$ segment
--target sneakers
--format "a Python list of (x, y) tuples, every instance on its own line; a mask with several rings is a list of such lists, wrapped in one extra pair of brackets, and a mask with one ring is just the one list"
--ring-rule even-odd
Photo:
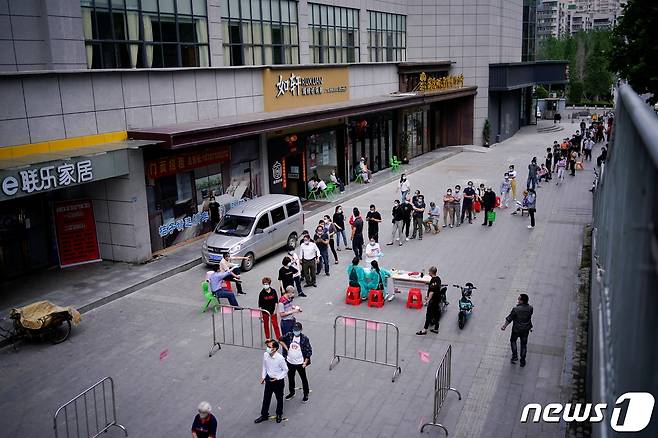
[(521, 359), (520, 361), (520, 365), (521, 367), (525, 367), (526, 366), (526, 362), (525, 359)]
[(437, 334), (439, 333), (438, 329), (430, 329), (431, 332)]
[(276, 418), (276, 423), (281, 423), (283, 419), (281, 415), (277, 415)]
[(309, 296), (302, 292), (300, 293), (298, 293), (298, 297), (307, 297)]
[(400, 240), (399, 245), (400, 246), (404, 245), (403, 244)]
[(303, 400), (302, 398), (302, 403), (306, 403), (310, 400), (309, 399), (308, 395), (304, 395)]
[(393, 244), (393, 242), (388, 243), (385, 245), (389, 246), (392, 246)]
[(295, 397), (295, 393), (289, 393), (289, 394), (285, 396), (285, 400), (289, 400)]
[(254, 422), (256, 424), (269, 420), (269, 416), (262, 416), (262, 415), (255, 419)]
[(410, 240), (407, 236), (406, 239), (406, 241), (409, 241)]
[(527, 227), (528, 229), (532, 229), (535, 227), (531, 225), (528, 225)]
[(421, 331), (416, 332), (416, 335), (425, 335), (428, 333), (424, 330), (419, 330)]
[(510, 361), (512, 364), (516, 364), (516, 363), (518, 359), (517, 357), (512, 357)]

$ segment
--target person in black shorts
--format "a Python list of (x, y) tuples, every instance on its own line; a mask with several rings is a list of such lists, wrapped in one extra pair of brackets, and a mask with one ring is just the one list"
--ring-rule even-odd
[(416, 333), (418, 335), (426, 335), (429, 327), (433, 325), (435, 327), (429, 330), (437, 334), (439, 330), (439, 323), (441, 315), (441, 300), (447, 305), (445, 294), (441, 292), (442, 286), (441, 278), (437, 274), (437, 268), (433, 266), (429, 268), (429, 274), (431, 278), (428, 288), (427, 299), (426, 297), (427, 307), (424, 328)]
[(376, 209), (375, 205), (371, 203), (370, 209), (366, 216), (366, 220), (368, 223), (368, 236), (369, 240), (374, 238), (375, 242), (379, 243), (378, 242), (379, 227), (379, 223), (383, 221), (380, 213)]

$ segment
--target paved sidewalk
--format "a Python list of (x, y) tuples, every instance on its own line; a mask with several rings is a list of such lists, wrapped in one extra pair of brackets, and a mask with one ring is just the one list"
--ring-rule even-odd
[[(383, 266), (418, 270), (435, 264), (445, 284), (472, 282), (479, 287), (474, 296), (475, 313), (463, 330), (457, 328), (456, 294), (453, 288), (447, 294), (451, 304), (442, 320), (440, 335), (415, 336), (424, 318), (424, 311), (406, 309), (401, 298), (379, 309), (343, 305), (346, 280), (345, 270), (353, 254), (341, 250), (339, 265), (331, 264), (331, 277), (319, 276), (319, 287), (306, 290), (310, 297), (295, 300), (305, 310), (298, 316), (313, 345), (313, 363), (308, 369), (312, 392), (309, 404), (301, 404), (300, 395), (284, 405), (288, 422), (256, 424), (263, 388), (258, 383), (263, 351), (225, 346), (210, 359), (211, 325), (209, 314), (198, 313), (203, 301), (199, 287), (205, 268), (198, 265), (86, 313), (68, 341), (60, 345), (25, 344), (17, 354), (8, 349), (0, 350), (0, 430), (8, 436), (37, 436), (51, 433), (51, 416), (57, 406), (107, 374), (117, 381), (118, 420), (126, 426), (131, 436), (186, 436), (200, 400), (209, 401), (218, 417), (221, 437), (418, 437), (420, 425), (431, 418), (434, 371), (449, 344), (453, 349), (452, 385), (463, 393), (462, 402), (450, 393), (439, 418), (453, 436), (466, 438), (545, 437), (563, 436), (560, 424), (520, 424), (519, 419), (524, 404), (566, 401), (569, 382), (565, 375), (572, 301), (575, 294), (583, 227), (591, 218), (591, 165), (574, 177), (567, 176), (563, 186), (545, 185), (538, 191), (537, 228), (527, 230), (528, 218), (511, 216), (501, 209), (492, 228), (475, 223), (393, 247), (384, 246)], [(526, 166), (533, 155), (540, 157), (555, 136), (536, 133), (536, 127), (528, 127), (512, 138), (481, 153), (463, 152), (410, 175), (411, 188), (423, 190), (427, 201), (439, 200), (447, 187), (470, 180), (488, 182), (496, 189), (509, 162), (519, 169), (519, 187), (524, 186)], [(400, 356), (402, 372), (396, 383), (391, 383), (392, 368), (346, 360), (329, 372), (333, 346), (332, 325), (337, 314), (394, 322), (400, 329)], [(498, 329), (520, 291), (527, 291), (535, 309), (534, 330), (529, 339), (528, 367), (509, 364), (509, 332)], [(380, 234), (384, 243), (390, 235), (390, 208), (396, 195), (394, 181), (359, 195), (344, 204), (347, 209), (376, 203), (384, 218)], [(276, 277), (283, 253), (279, 252), (262, 260), (244, 278), (245, 296), (239, 296), (240, 305), (255, 306), (262, 276)], [(332, 208), (315, 210), (310, 222)], [(443, 436), (434, 429), (427, 436)]]

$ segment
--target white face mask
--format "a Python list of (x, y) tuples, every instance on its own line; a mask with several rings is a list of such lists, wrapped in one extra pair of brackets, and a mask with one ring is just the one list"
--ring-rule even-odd
[(269, 347), (267, 347), (266, 350), (267, 353), (270, 354), (272, 353), (273, 349)]
[(269, 290), (270, 288), (270, 284), (264, 284), (263, 287), (265, 290)]

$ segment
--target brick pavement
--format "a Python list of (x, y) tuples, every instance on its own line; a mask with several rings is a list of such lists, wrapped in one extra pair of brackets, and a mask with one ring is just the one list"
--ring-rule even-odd
[[(383, 266), (416, 269), (436, 264), (445, 283), (474, 282), (478, 287), (474, 299), (477, 309), (463, 331), (457, 328), (456, 305), (449, 306), (438, 335), (415, 336), (425, 313), (405, 308), (400, 298), (382, 309), (342, 305), (346, 280), (344, 271), (351, 257), (342, 250), (340, 265), (331, 265), (331, 277), (320, 276), (320, 288), (310, 290), (310, 298), (297, 300), (305, 310), (299, 317), (314, 346), (313, 363), (309, 369), (312, 401), (302, 406), (299, 396), (286, 404), (287, 423), (254, 425), (263, 392), (259, 382), (261, 351), (226, 346), (212, 358), (206, 357), (210, 344), (210, 316), (198, 313), (202, 302), (198, 284), (205, 269), (198, 266), (87, 313), (69, 341), (58, 346), (24, 345), (18, 353), (0, 350), (0, 384), (2, 388), (0, 428), (9, 435), (49, 433), (50, 417), (57, 405), (106, 374), (115, 377), (117, 384), (118, 417), (132, 435), (181, 436), (188, 432), (197, 402), (208, 399), (219, 417), (221, 437), (282, 436), (415, 437), (422, 422), (431, 418), (434, 370), (448, 345), (453, 345), (453, 385), (465, 396), (461, 402), (451, 393), (439, 418), (455, 437), (559, 436), (561, 426), (518, 423), (523, 404), (530, 402), (546, 403), (563, 400), (568, 391), (562, 388), (566, 333), (575, 286), (583, 225), (589, 220), (591, 175), (588, 169), (560, 187), (544, 187), (538, 191), (537, 229), (526, 230), (528, 219), (501, 214), (492, 229), (470, 224), (399, 247), (384, 247)], [(490, 182), (496, 189), (509, 161), (518, 165), (521, 186), (525, 179), (524, 170), (532, 155), (539, 155), (554, 138), (548, 134), (536, 134), (531, 126), (513, 138), (483, 153), (465, 152), (410, 175), (412, 189), (421, 188), (427, 201), (439, 199), (446, 186), (472, 179)], [(340, 314), (371, 317), (396, 323), (401, 329), (400, 353), (402, 372), (396, 383), (391, 383), (392, 368), (344, 360), (332, 371), (327, 370), (331, 358), (333, 318)], [(519, 289), (527, 288), (535, 308), (534, 329), (529, 341), (528, 366), (524, 369), (509, 364), (508, 332), (498, 330), (503, 318), (513, 305)], [(345, 207), (359, 206), (364, 209), (373, 201), (384, 214), (383, 242), (390, 233), (390, 206), (395, 195), (395, 184), (389, 184), (346, 202)], [(243, 305), (255, 305), (260, 276), (275, 276), (282, 253), (264, 259), (244, 280), (248, 295), (239, 297)], [(432, 363), (421, 362), (418, 350), (429, 352)], [(158, 354), (167, 348), (170, 354), (161, 362)], [(449, 290), (449, 299), (456, 304), (455, 290)]]

